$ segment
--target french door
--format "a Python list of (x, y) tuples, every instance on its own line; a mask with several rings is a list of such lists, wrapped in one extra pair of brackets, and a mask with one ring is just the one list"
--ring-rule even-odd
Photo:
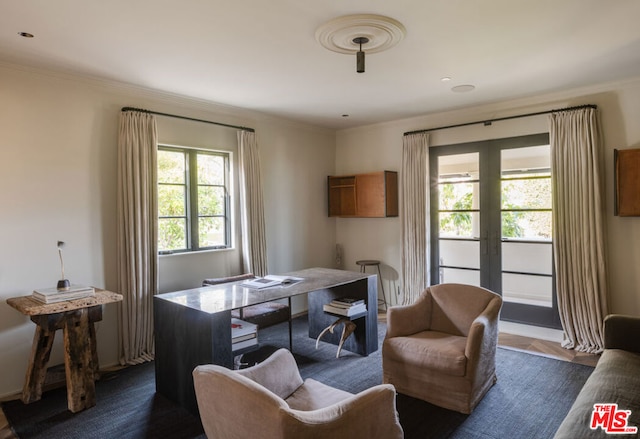
[(432, 283), (464, 283), (485, 287), (503, 296), (502, 320), (560, 329), (555, 290), (552, 249), (552, 207), (549, 134), (545, 133), (526, 136), (435, 147), (430, 148), (431, 205), (431, 263)]

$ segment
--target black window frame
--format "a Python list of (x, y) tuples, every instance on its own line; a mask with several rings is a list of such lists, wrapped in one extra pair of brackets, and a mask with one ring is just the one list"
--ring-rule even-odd
[[(165, 255), (214, 250), (223, 250), (232, 248), (231, 193), (231, 153), (226, 151), (214, 150), (180, 146), (158, 144), (158, 151), (165, 151), (178, 152), (184, 154), (186, 163), (184, 184), (186, 193), (185, 200), (185, 216), (160, 216), (159, 208), (156, 216), (158, 220), (164, 218), (185, 218), (187, 248), (170, 250), (158, 250), (158, 255)], [(220, 157), (224, 158), (224, 185), (198, 184), (198, 175), (197, 159), (199, 155), (207, 155)], [(224, 210), (223, 214), (200, 215), (198, 209), (198, 188), (201, 186), (220, 187), (224, 188)], [(199, 239), (199, 219), (205, 217), (216, 217), (223, 218), (225, 244), (212, 246), (200, 246)], [(158, 180), (157, 186), (173, 183), (163, 183)]]

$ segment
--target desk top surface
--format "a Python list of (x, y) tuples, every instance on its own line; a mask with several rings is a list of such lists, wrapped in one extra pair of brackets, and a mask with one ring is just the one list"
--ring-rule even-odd
[(123, 295), (105, 290), (95, 288), (95, 295), (89, 297), (53, 303), (44, 303), (37, 300), (30, 296), (24, 296), (7, 299), (7, 303), (12, 307), (24, 314), (30, 316), (51, 314), (55, 314), (109, 303), (117, 302), (123, 300)]
[(156, 295), (157, 300), (165, 300), (204, 312), (212, 313), (241, 308), (252, 305), (291, 297), (304, 294), (321, 289), (330, 288), (369, 278), (376, 275), (341, 270), (322, 268), (312, 268), (284, 274), (286, 276), (302, 278), (304, 280), (288, 285), (281, 285), (259, 289), (250, 288), (242, 285), (245, 281), (239, 281)]

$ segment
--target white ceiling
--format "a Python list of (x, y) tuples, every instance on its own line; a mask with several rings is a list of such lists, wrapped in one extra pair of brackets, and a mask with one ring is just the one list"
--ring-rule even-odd
[[(241, 0), (227, 1), (205, 0), (3, 0), (0, 4), (0, 62), (38, 67), (128, 83), (171, 93), (259, 111), (337, 129), (613, 81), (640, 76), (640, 0)], [(316, 29), (329, 20), (348, 14), (381, 14), (400, 21), (406, 29), (406, 37), (391, 50), (366, 56), (366, 73), (355, 73), (355, 56), (336, 53), (323, 48), (315, 39)], [(452, 86), (474, 84), (475, 91), (454, 94)], [(36, 38), (21, 38), (19, 32), (31, 32)], [(445, 76), (453, 78), (448, 83), (440, 80)]]

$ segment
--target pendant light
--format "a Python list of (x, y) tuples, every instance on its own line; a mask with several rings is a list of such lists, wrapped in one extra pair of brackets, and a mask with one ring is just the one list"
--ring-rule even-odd
[(363, 73), (365, 70), (365, 54), (362, 50), (362, 44), (365, 44), (369, 42), (369, 39), (366, 37), (357, 37), (352, 40), (354, 44), (359, 44), (359, 50), (356, 55), (357, 55), (356, 60), (356, 69), (357, 73)]

